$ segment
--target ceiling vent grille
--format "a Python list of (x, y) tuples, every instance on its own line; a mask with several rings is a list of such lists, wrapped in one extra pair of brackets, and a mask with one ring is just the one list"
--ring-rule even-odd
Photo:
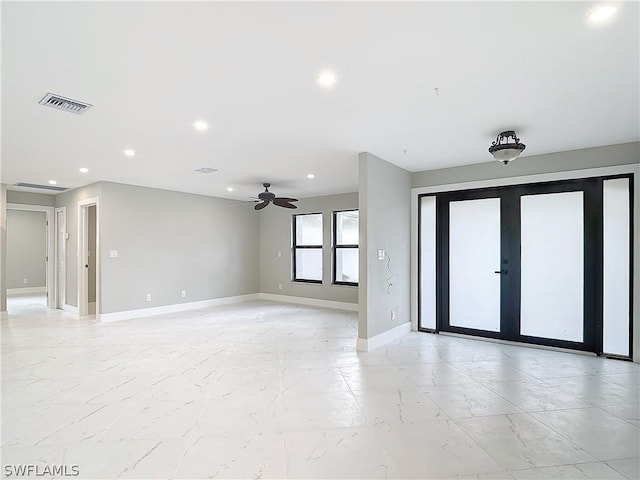
[(195, 172), (206, 174), (213, 173), (219, 171), (219, 170), (214, 168), (208, 167), (201, 167), (203, 168), (196, 169)]
[(86, 103), (64, 97), (56, 94), (48, 93), (39, 102), (39, 104), (60, 110), (80, 115), (93, 105)]
[(64, 191), (69, 189), (67, 187), (63, 187), (51, 185), (43, 185), (28, 183), (21, 182), (14, 184), (14, 186), (28, 188), (41, 189), (55, 191)]

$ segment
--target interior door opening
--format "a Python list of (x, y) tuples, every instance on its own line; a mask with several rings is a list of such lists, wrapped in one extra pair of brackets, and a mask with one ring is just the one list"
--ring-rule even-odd
[(55, 281), (53, 260), (53, 207), (9, 203), (7, 207), (7, 261), (6, 270), (7, 282), (6, 287), (8, 312), (29, 305), (40, 305), (51, 308), (55, 307), (54, 287)]
[(100, 312), (99, 297), (99, 253), (98, 230), (98, 204), (96, 198), (79, 202), (79, 224), (78, 247), (79, 252), (78, 273), (78, 308), (79, 316), (93, 315)]

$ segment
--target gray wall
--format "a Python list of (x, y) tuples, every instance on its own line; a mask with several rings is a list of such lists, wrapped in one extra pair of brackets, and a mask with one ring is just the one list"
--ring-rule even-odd
[[(7, 214), (7, 265), (6, 269), (7, 281), (6, 288), (10, 289), (21, 288), (46, 287), (46, 213), (42, 212), (8, 209)], [(28, 283), (24, 284), (23, 279), (27, 279)]]
[[(411, 175), (408, 171), (391, 164), (369, 153), (360, 153), (359, 160), (360, 188), (359, 193), (360, 215), (360, 237), (361, 241), (360, 256), (359, 325), (358, 338), (367, 339), (384, 332), (396, 326), (410, 321), (410, 227)], [(390, 268), (393, 273), (391, 280), (392, 285), (389, 290), (386, 280), (389, 276), (388, 260), (377, 260), (377, 249), (385, 249), (390, 259)], [(391, 309), (398, 313), (395, 320), (391, 320)]]
[(88, 272), (88, 302), (96, 302), (96, 261), (97, 257), (96, 242), (97, 225), (96, 212), (96, 207), (92, 206), (87, 209), (88, 225), (88, 249), (89, 253), (88, 264), (89, 265)]
[(412, 187), (423, 187), (482, 180), (486, 180), (555, 172), (568, 171), (636, 163), (640, 162), (640, 142), (628, 143), (584, 149), (574, 150), (520, 158), (506, 166), (494, 160), (486, 162), (456, 167), (412, 173)]
[[(331, 233), (332, 211), (358, 209), (358, 193), (344, 194), (305, 198), (297, 202), (298, 208), (293, 210), (270, 206), (259, 212), (260, 230), (260, 292), (267, 293), (353, 303), (358, 303), (358, 287), (348, 286), (332, 285)], [(325, 248), (323, 254), (323, 284), (292, 282), (292, 214), (323, 213), (323, 236)], [(253, 203), (244, 205), (237, 205), (238, 209), (253, 209)], [(278, 284), (282, 284), (282, 290), (278, 289)], [(276, 256), (279, 250), (282, 257)]]
[(55, 196), (55, 207), (66, 207), (66, 230), (69, 235), (66, 246), (66, 281), (65, 288), (66, 304), (73, 306), (78, 307), (77, 296), (77, 292), (78, 228), (78, 207), (77, 202), (83, 200), (94, 197), (101, 198), (101, 184), (94, 184), (84, 187), (61, 193)]
[(50, 206), (54, 206), (55, 202), (55, 195), (34, 193), (18, 191), (7, 191), (7, 202), (10, 203), (31, 205)]
[[(111, 183), (102, 183), (98, 213), (100, 262), (99, 269), (101, 289), (101, 314), (226, 297), (259, 292), (259, 221), (254, 210), (231, 205), (229, 200), (156, 189)], [(119, 258), (109, 258), (109, 250), (118, 250)], [(144, 296), (151, 292), (152, 302), (146, 302)], [(181, 298), (181, 290), (187, 290), (187, 298)]]
[(6, 259), (7, 261), (6, 252), (6, 206), (7, 202), (6, 199), (7, 193), (5, 184), (0, 184), (0, 312), (7, 312), (6, 299)]

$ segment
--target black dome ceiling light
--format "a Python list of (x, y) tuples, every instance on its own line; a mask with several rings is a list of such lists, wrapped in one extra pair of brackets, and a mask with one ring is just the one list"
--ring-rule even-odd
[(520, 140), (516, 135), (515, 131), (504, 131), (499, 134), (488, 150), (494, 157), (497, 160), (505, 165), (516, 159), (525, 149), (526, 145), (520, 143)]

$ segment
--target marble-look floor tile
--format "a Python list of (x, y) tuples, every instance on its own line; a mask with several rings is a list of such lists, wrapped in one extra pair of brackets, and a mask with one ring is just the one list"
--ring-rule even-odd
[(570, 465), (521, 470), (512, 472), (513, 477), (517, 480), (544, 480), (555, 479), (559, 480), (563, 479), (572, 480), (584, 479), (601, 480), (623, 480), (626, 478), (604, 463), (600, 462), (592, 462), (590, 463), (585, 463)]
[(507, 469), (512, 470), (561, 465), (594, 461), (594, 457), (581, 448), (544, 425), (527, 414), (512, 414), (456, 420), (458, 424), (486, 451), (498, 462)]
[(598, 408), (585, 408), (583, 409), (562, 410), (556, 411), (532, 413), (535, 418), (581, 447), (599, 460), (609, 460), (629, 458), (637, 456), (640, 451), (640, 429), (636, 426), (618, 418)]
[[(254, 478), (428, 478), (512, 479), (515, 475), (576, 475), (607, 476), (611, 473), (588, 452), (605, 459), (608, 468), (627, 478), (638, 479), (637, 418), (639, 365), (630, 362), (439, 335), (412, 332), (372, 352), (356, 352), (357, 313), (266, 301), (254, 301), (107, 324), (71, 316), (28, 301), (22, 311), (9, 304), (10, 319), (0, 320), (1, 363), (2, 463), (45, 465), (78, 464), (81, 478)], [(530, 416), (519, 412), (543, 408)]]
[(367, 424), (367, 420), (353, 394), (348, 392), (316, 392), (302, 393), (292, 392), (283, 394), (282, 398), (284, 427), (286, 431), (309, 429), (361, 426)]
[(298, 431), (285, 432), (285, 441), (287, 453), (287, 478), (322, 479), (334, 479), (338, 478), (347, 479), (385, 479), (398, 478), (395, 469), (370, 428), (365, 426), (359, 427)]
[(120, 441), (130, 439), (183, 439), (188, 438), (190, 432), (194, 429), (205, 406), (206, 401), (202, 399), (186, 400), (161, 400), (150, 401), (144, 396), (132, 400), (108, 429), (101, 435), (100, 440), (105, 441)]
[(555, 387), (561, 391), (583, 399), (592, 405), (599, 406), (611, 406), (638, 403), (640, 396), (640, 387), (632, 385), (623, 386), (612, 383), (607, 380), (605, 375), (589, 375), (584, 376), (565, 378), (556, 378), (546, 379), (545, 383)]
[(198, 435), (192, 438), (185, 448), (184, 454), (175, 474), (175, 478), (243, 479), (250, 478), (254, 479), (269, 478), (280, 479), (286, 477), (286, 459), (283, 434), (279, 432), (221, 432), (210, 436), (202, 436)]
[(608, 465), (622, 475), (627, 479), (632, 480), (636, 480), (640, 478), (640, 458), (638, 457), (633, 458), (618, 460), (604, 462)]
[(399, 365), (398, 368), (413, 384), (420, 387), (434, 385), (444, 385), (467, 384), (477, 383), (474, 378), (463, 373), (459, 370), (447, 363), (434, 363), (432, 364)]
[(489, 388), (499, 395), (512, 403), (525, 412), (532, 412), (563, 409), (589, 407), (592, 403), (566, 392), (559, 388), (542, 383), (524, 382), (508, 381), (510, 382), (493, 382), (485, 383)]
[(447, 415), (423, 393), (413, 387), (401, 387), (397, 388), (375, 389), (355, 391), (354, 395), (370, 424), (389, 423), (414, 423), (437, 419), (447, 419)]
[(356, 390), (376, 388), (401, 387), (407, 387), (412, 385), (408, 378), (395, 366), (366, 366), (362, 367), (341, 367), (340, 369), (347, 383), (352, 390)]
[(451, 418), (464, 418), (478, 416), (496, 415), (514, 413), (522, 413), (520, 409), (510, 402), (484, 386), (476, 382), (472, 384), (440, 385), (422, 386), (421, 390)]
[(494, 460), (475, 442), (451, 420), (435, 420), (433, 421), (409, 424), (389, 423), (380, 424), (373, 427), (377, 437), (391, 460), (401, 478), (441, 478), (474, 473), (489, 473), (504, 470), (501, 465)]
[(601, 409), (614, 416), (618, 418), (626, 421), (640, 428), (640, 404), (633, 404), (631, 405), (623, 405), (604, 407), (600, 407)]
[(282, 390), (287, 393), (294, 392), (339, 392), (348, 391), (349, 388), (340, 370), (336, 367), (306, 368), (296, 368), (286, 367), (281, 370)]

